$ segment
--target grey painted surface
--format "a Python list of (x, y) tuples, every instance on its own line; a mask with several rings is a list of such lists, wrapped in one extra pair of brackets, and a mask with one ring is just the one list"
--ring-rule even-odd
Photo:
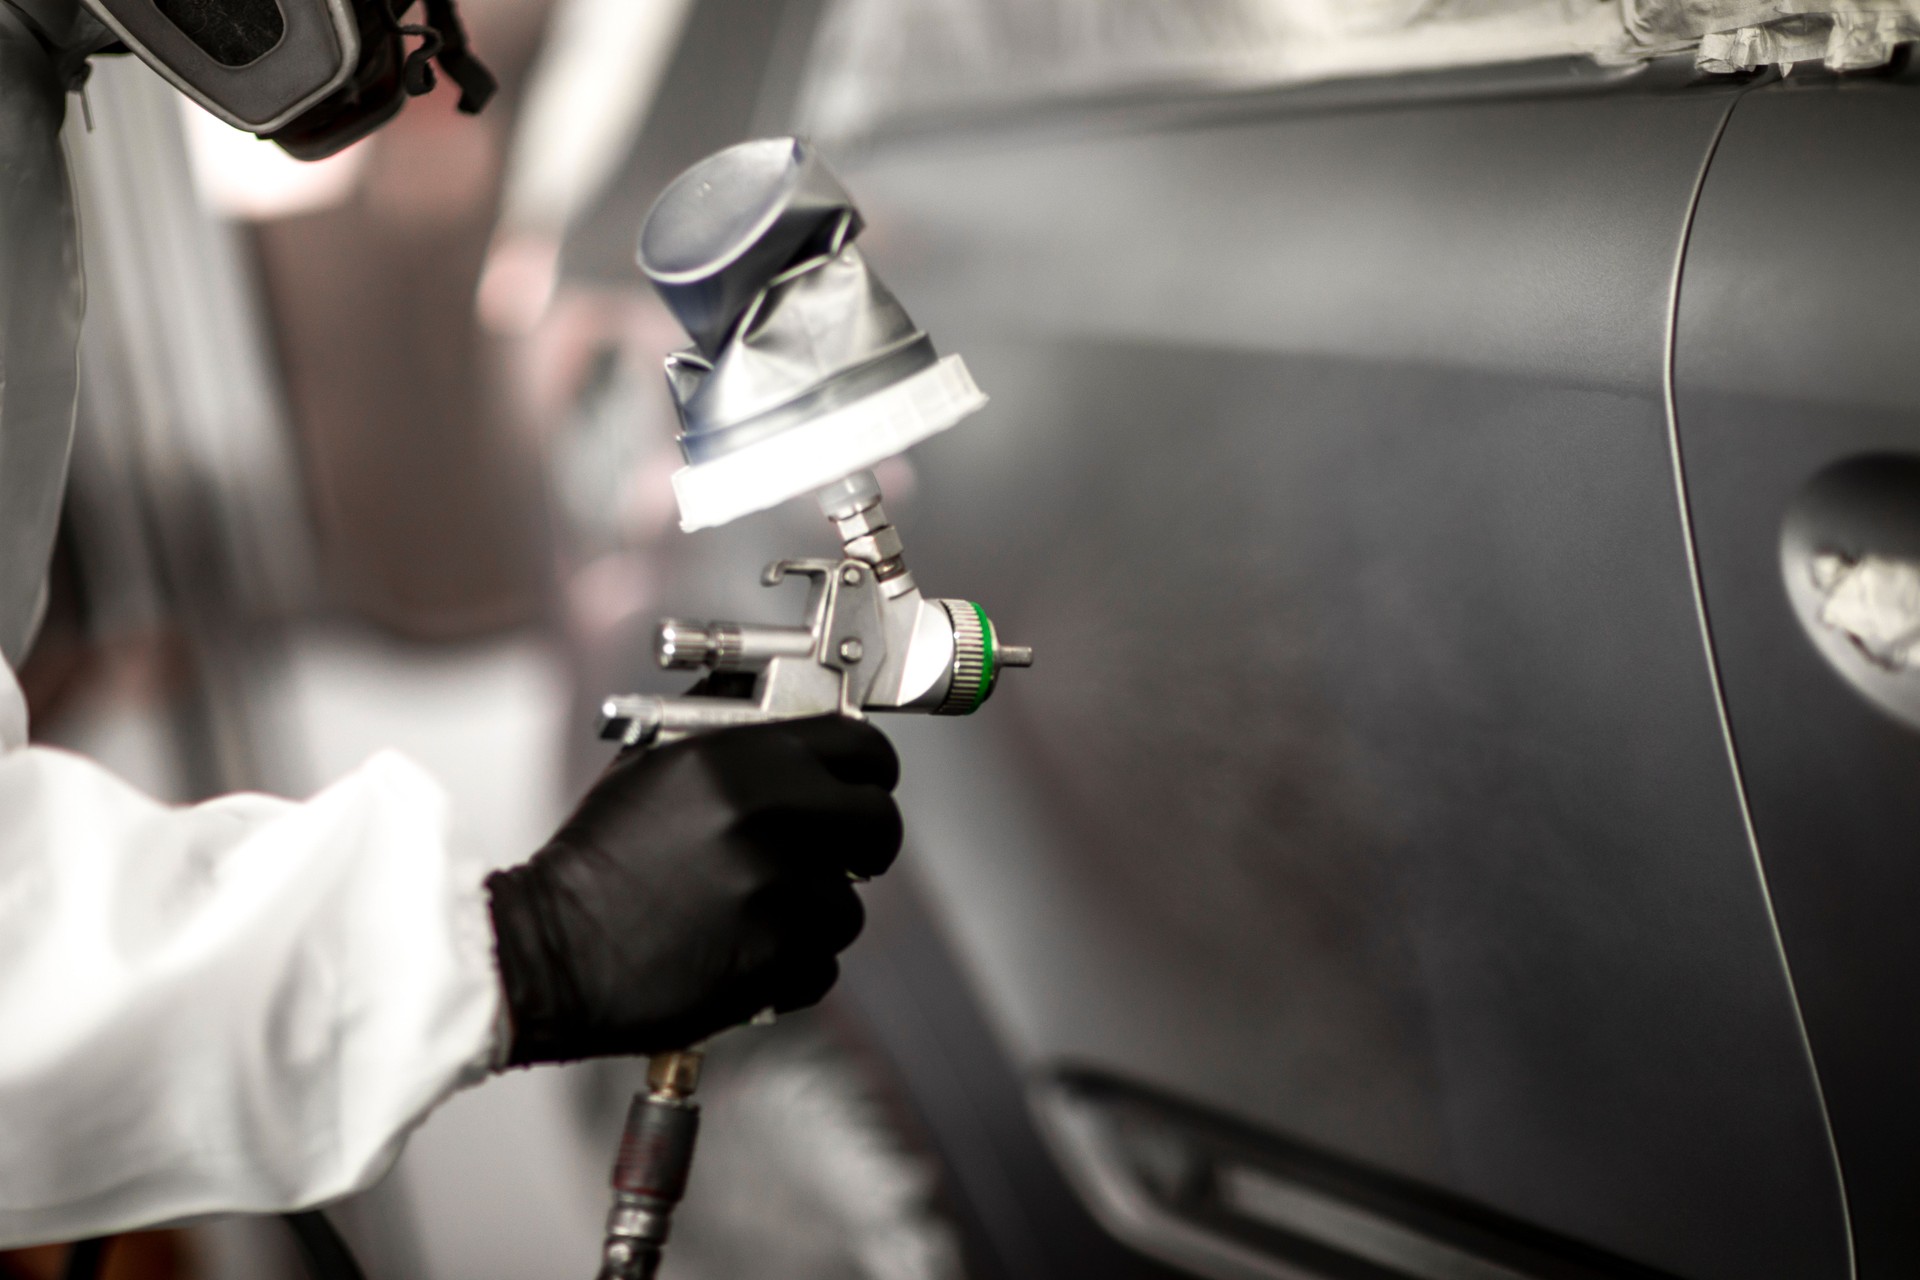
[[(1815, 475), (1838, 461), (1885, 452), (1920, 458), (1920, 327), (1913, 286), (1920, 264), (1914, 209), (1920, 208), (1920, 90), (1890, 83), (1791, 85), (1750, 94), (1734, 114), (1702, 195), (1681, 294), (1676, 361), (1678, 419), (1715, 646), (1761, 850), (1835, 1126), (1865, 1278), (1920, 1274), (1920, 1100), (1920, 1021), (1914, 1010), (1920, 974), (1920, 735), (1869, 703), (1827, 665), (1794, 619), (1782, 581), (1778, 544), (1789, 507)], [(1920, 518), (1920, 490), (1908, 509)]]
[(898, 725), (921, 872), (1000, 1033), (1023, 1069), (1090, 1063), (1690, 1278), (1844, 1275), (1845, 1241), (1821, 1116), (1728, 768), (1701, 644), (1673, 487), (1661, 386), (1672, 267), (1691, 189), (1728, 99), (1702, 92), (1323, 114), (1152, 132), (992, 133), (845, 158), (844, 175), (868, 214), (871, 260), (945, 350), (963, 351), (995, 403), (981, 419), (918, 451), (919, 494), (895, 511), (920, 580), (988, 603), (1009, 638), (1038, 646), (1039, 663), (971, 724)]

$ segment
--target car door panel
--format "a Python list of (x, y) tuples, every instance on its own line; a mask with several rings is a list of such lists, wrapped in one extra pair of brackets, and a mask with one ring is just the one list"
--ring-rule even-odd
[(984, 417), (919, 450), (918, 491), (897, 513), (925, 580), (983, 600), (1040, 662), (975, 725), (900, 726), (918, 874), (1017, 1065), (1034, 1077), (1090, 1066), (1679, 1275), (1706, 1277), (1844, 1276), (1848, 1248), (1825, 1122), (1723, 740), (1676, 499), (1663, 384), (1674, 265), (1696, 179), (1732, 97), (1701, 90), (1308, 113), (1240, 109), (1223, 120), (962, 132), (838, 157), (869, 218), (868, 256), (944, 349), (962, 351), (995, 403)]

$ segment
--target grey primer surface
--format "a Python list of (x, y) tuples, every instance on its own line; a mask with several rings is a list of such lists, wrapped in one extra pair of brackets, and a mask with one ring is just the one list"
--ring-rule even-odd
[[(1914, 316), (1914, 281), (1919, 278), (1920, 88), (1890, 83), (1787, 85), (1750, 94), (1734, 113), (1702, 194), (1683, 281), (1676, 348), (1677, 415), (1714, 643), (1761, 850), (1836, 1131), (1864, 1278), (1920, 1275), (1920, 928), (1920, 734), (1858, 693), (1817, 651), (1790, 608), (1779, 556), (1783, 522), (1817, 475), (1844, 461), (1890, 455), (1920, 464), (1920, 327)], [(1849, 531), (1834, 549), (1856, 555), (1886, 551)], [(1908, 518), (1920, 517), (1920, 487), (1907, 502)]]
[[(963, 352), (994, 403), (976, 422), (916, 451), (920, 494), (897, 513), (922, 573), (995, 605), (1045, 659), (975, 724), (895, 727), (906, 758), (908, 815), (933, 903), (1023, 1072), (1089, 1066), (1648, 1266), (1701, 1280), (1844, 1276), (1845, 1220), (1817, 1092), (1725, 750), (1679, 517), (1663, 389), (1674, 266), (1696, 180), (1732, 96), (1702, 89), (1262, 117), (1256, 107), (1212, 123), (984, 131), (832, 158), (869, 217), (868, 255), (943, 350)], [(1887, 987), (1881, 1010), (1901, 1018), (1900, 980), (1834, 964), (1816, 994), (1837, 1009), (1851, 983)], [(1810, 927), (1843, 930), (1823, 879), (1796, 896)], [(1779, 161), (1753, 161), (1755, 187), (1725, 204), (1779, 204)], [(1869, 904), (1890, 930), (1912, 899), (1905, 879)], [(1839, 221), (1800, 223), (1798, 234), (1836, 245)], [(1804, 643), (1783, 614), (1779, 644)]]

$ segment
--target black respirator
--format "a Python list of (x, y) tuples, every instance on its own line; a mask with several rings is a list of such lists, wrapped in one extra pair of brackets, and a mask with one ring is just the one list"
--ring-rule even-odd
[[(368, 135), (398, 113), (406, 98), (428, 92), (435, 84), (434, 63), (459, 86), (461, 112), (478, 113), (495, 91), (495, 79), (471, 53), (452, 0), (83, 0), (84, 5), (130, 50), (205, 109), (234, 126), (272, 140), (299, 159), (321, 159)], [(423, 11), (407, 21), (417, 2)]]

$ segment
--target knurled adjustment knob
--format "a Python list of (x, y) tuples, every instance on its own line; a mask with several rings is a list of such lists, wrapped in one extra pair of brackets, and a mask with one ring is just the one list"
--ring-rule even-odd
[(935, 715), (968, 715), (979, 708), (991, 692), (995, 675), (989, 624), (982, 610), (971, 602), (962, 600), (939, 600), (953, 624), (954, 652), (948, 689), (942, 701), (934, 710)]
[(657, 625), (655, 637), (655, 655), (657, 664), (665, 670), (690, 670), (715, 665), (725, 652), (724, 624), (710, 625), (676, 619), (666, 619)]
[(1033, 660), (1031, 650), (1024, 647), (1001, 645), (990, 620), (978, 605), (965, 600), (938, 600), (951, 620), (954, 638), (954, 652), (948, 689), (942, 701), (933, 711), (938, 715), (967, 715), (978, 709), (992, 692), (1000, 669), (1009, 666), (1029, 666)]

